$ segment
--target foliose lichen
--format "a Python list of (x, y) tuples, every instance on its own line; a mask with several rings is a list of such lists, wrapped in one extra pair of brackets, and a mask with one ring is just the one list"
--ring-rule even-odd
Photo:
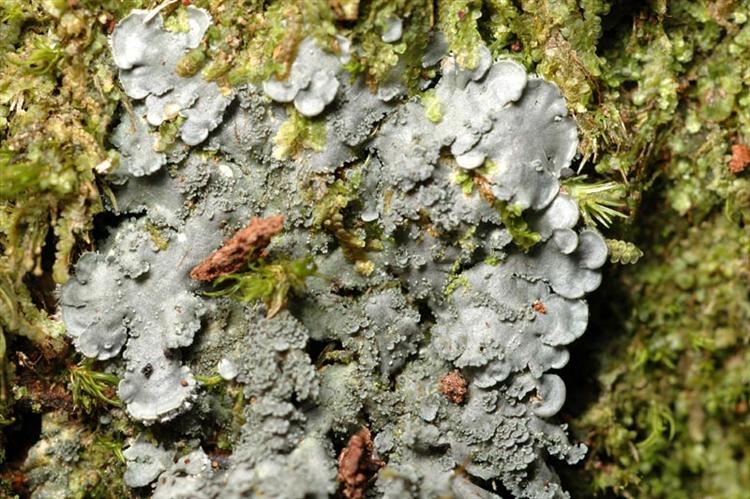
[(127, 95), (132, 98), (145, 101), (145, 118), (151, 126), (158, 126), (181, 115), (185, 120), (180, 128), (181, 138), (188, 145), (196, 145), (204, 141), (208, 135), (220, 122), (223, 113), (230, 100), (225, 93), (232, 94), (230, 89), (222, 90), (216, 83), (207, 81), (199, 74), (184, 76), (178, 73), (177, 67), (186, 52), (199, 46), (212, 20), (207, 11), (189, 5), (184, 12), (186, 26), (184, 30), (170, 31), (164, 29), (162, 18), (157, 11), (135, 10), (120, 22), (111, 39), (113, 60), (119, 69), (119, 79)]
[[(244, 143), (268, 143), (268, 154), (298, 158), (328, 149), (328, 112), (308, 119), (289, 107), (256, 105), (268, 96), (236, 88), (249, 82), (259, 85), (272, 76), (285, 81), (300, 42), (308, 35), (337, 56), (348, 46), (341, 84), (360, 74), (369, 88), (391, 93), (429, 91), (420, 100), (432, 122), (440, 121), (444, 103), (434, 98), (437, 64), (449, 48), (461, 63), (476, 69), (484, 40), (494, 59), (509, 58), (558, 86), (578, 126), (581, 158), (572, 164), (596, 184), (612, 184), (604, 201), (626, 205), (609, 229), (596, 215), (602, 199), (577, 200), (584, 225), (591, 219), (610, 237), (638, 243), (608, 240), (612, 261), (631, 262), (645, 252), (638, 264), (619, 272), (608, 268), (607, 288), (593, 299), (593, 333), (578, 343), (563, 378), (574, 385), (561, 416), (590, 448), (583, 466), (568, 468), (566, 484), (576, 498), (600, 493), (639, 497), (723, 496), (743, 498), (748, 487), (747, 325), (748, 168), (738, 172), (748, 138), (748, 0), (658, 0), (635, 5), (607, 0), (489, 0), (482, 2), (459, 0), (320, 0), (259, 2), (194, 0), (162, 3), (163, 24), (172, 32), (186, 32), (186, 2), (209, 11), (213, 20), (201, 45), (182, 54), (174, 70), (181, 78), (198, 75), (241, 94), (241, 105), (288, 126), (251, 129), (224, 124), (215, 131), (226, 137), (242, 130)], [(78, 353), (65, 352), (52, 281), (64, 282), (70, 263), (105, 239), (112, 216), (93, 217), (105, 205), (125, 216), (142, 216), (149, 204), (148, 236), (163, 251), (184, 196), (176, 191), (149, 198), (149, 186), (166, 180), (189, 149), (178, 136), (185, 118), (179, 115), (149, 132), (155, 152), (172, 156), (167, 168), (151, 164), (152, 178), (126, 179), (145, 188), (108, 191), (118, 173), (127, 173), (112, 145), (128, 124), (129, 109), (145, 123), (143, 102), (130, 101), (117, 83), (107, 36), (132, 9), (151, 7), (140, 0), (112, 1), (0, 0), (0, 427), (0, 459), (9, 470), (0, 474), (0, 495), (24, 494), (49, 482), (71, 495), (128, 495), (118, 476), (99, 473), (102, 454), (80, 446), (77, 467), (56, 463), (40, 472), (19, 469), (17, 435), (33, 436), (34, 413), (55, 411), (78, 385), (68, 381), (68, 365), (89, 366), (114, 380), (124, 373), (118, 360), (79, 362)], [(443, 278), (442, 294), (461, 293), (468, 281), (461, 267), (479, 261), (498, 266), (514, 247), (538, 245), (542, 230), (531, 226), (536, 213), (498, 203), (504, 228), (490, 229), (482, 253), (474, 253), (471, 234), (438, 234), (427, 225), (411, 226), (409, 239), (397, 230), (400, 257), (419, 246), (435, 264), (400, 265), (414, 309), (431, 321), (423, 300)], [(203, 388), (190, 411), (168, 425), (202, 443), (220, 469), (244, 419), (239, 383), (224, 383), (216, 372), (229, 339), (240, 335), (239, 314), (206, 321), (194, 344), (181, 352)], [(373, 220), (377, 198), (363, 199), (360, 189), (377, 179), (377, 168), (366, 179), (352, 175), (362, 164), (350, 164), (331, 181), (328, 172), (318, 180), (333, 188), (305, 197), (326, 218), (315, 238), (348, 248), (329, 262), (329, 270), (351, 263), (371, 275), (378, 269), (371, 253), (389, 239)], [(314, 339), (306, 349), (330, 379), (322, 379), (319, 404), (336, 398), (334, 449), (364, 425), (346, 427), (360, 409), (354, 352), (336, 342), (321, 344)], [(483, 179), (496, 165), (485, 164), (473, 170), (455, 169), (451, 176), (465, 192), (487, 193)], [(78, 421), (80, 407), (66, 410), (76, 418), (59, 425), (85, 426), (82, 438), (103, 432), (96, 417)], [(108, 383), (105, 398), (91, 409), (123, 417)], [(255, 216), (264, 216), (259, 210), (225, 228), (214, 249)], [(463, 474), (453, 480), (459, 495), (482, 494)], [(402, 21), (401, 39), (388, 43), (382, 37), (397, 18)], [(368, 135), (370, 129), (353, 120), (340, 122), (349, 130)], [(563, 230), (557, 237), (561, 245), (576, 240)], [(65, 432), (56, 432), (39, 441), (64, 440)], [(566, 177), (561, 190), (568, 193), (577, 180)], [(335, 382), (334, 372), (345, 373), (347, 382)], [(323, 155), (317, 171), (328, 171)], [(444, 244), (454, 236), (465, 244)], [(170, 448), (172, 436), (158, 436)]]
[[(121, 156), (111, 210), (122, 217), (95, 251), (82, 255), (61, 294), (63, 319), (79, 353), (110, 363), (122, 378), (117, 391), (134, 421), (175, 425), (211, 414), (209, 388), (201, 389), (196, 372), (221, 370), (216, 383), (238, 383), (243, 403), (234, 408), (242, 422), (232, 438), (232, 453), (224, 465), (210, 466), (200, 440), (188, 445), (192, 457), (171, 461), (177, 442), (167, 435), (156, 444), (138, 440), (126, 450), (125, 482), (136, 488), (154, 483), (153, 497), (240, 497), (248, 493), (290, 497), (328, 497), (340, 487), (351, 497), (359, 487), (384, 497), (447, 495), (496, 497), (484, 484), (496, 482), (517, 497), (567, 497), (552, 468), (553, 459), (575, 464), (585, 455), (585, 445), (570, 442), (564, 427), (553, 420), (565, 401), (565, 383), (555, 372), (569, 361), (566, 346), (584, 333), (589, 312), (583, 297), (599, 285), (608, 247), (597, 230), (580, 227), (576, 201), (560, 190), (560, 178), (569, 168), (577, 147), (576, 126), (557, 87), (509, 60), (494, 60), (488, 48), (480, 47), (471, 66), (455, 53), (437, 57), (434, 98), (439, 100), (442, 119), (432, 119), (417, 99), (371, 91), (361, 75), (344, 79), (340, 59), (311, 37), (301, 41), (286, 79), (274, 77), (259, 87), (249, 84), (227, 93), (198, 73), (178, 71), (178, 61), (199, 45), (211, 21), (206, 12), (188, 6), (182, 31), (170, 31), (159, 11), (135, 11), (116, 25), (111, 47), (126, 93), (140, 102), (115, 131)], [(223, 252), (232, 254), (230, 273), (272, 268), (279, 261), (310, 261), (310, 270), (293, 299), (279, 302), (218, 298), (225, 275), (206, 274), (205, 284), (190, 278), (192, 268), (226, 243)], [(326, 140), (324, 146), (275, 155), (272, 137), (277, 137), (290, 111), (325, 122)], [(348, 476), (336, 446), (364, 428), (372, 435), (373, 477), (343, 485), (335, 477)], [(225, 249), (244, 237), (249, 219), (277, 215), (278, 226), (255, 248)], [(168, 154), (154, 151), (159, 125), (181, 115), (180, 145)], [(453, 372), (465, 381), (460, 403), (445, 397), (440, 381)], [(394, 18), (386, 24), (382, 38), (390, 44), (401, 38), (402, 20)], [(235, 253), (253, 258), (238, 262)]]

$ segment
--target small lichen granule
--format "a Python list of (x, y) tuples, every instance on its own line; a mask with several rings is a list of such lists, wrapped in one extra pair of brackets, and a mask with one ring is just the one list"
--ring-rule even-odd
[[(608, 248), (597, 230), (583, 227), (575, 199), (559, 189), (577, 151), (577, 129), (559, 89), (511, 60), (494, 60), (486, 46), (479, 47), (470, 67), (463, 67), (438, 33), (424, 54), (426, 100), (401, 83), (403, 68), (396, 64), (377, 87), (347, 62), (360, 48), (343, 38), (327, 45), (314, 36), (299, 41), (287, 69), (262, 82), (225, 88), (199, 70), (184, 71), (185, 59), (212, 34), (210, 13), (191, 5), (177, 10), (134, 11), (115, 25), (110, 44), (120, 83), (133, 108), (121, 116), (110, 139), (120, 152), (120, 164), (109, 175), (114, 189), (109, 209), (116, 223), (93, 251), (83, 254), (61, 292), (62, 316), (75, 348), (119, 376), (118, 394), (130, 421), (144, 431), (125, 448), (127, 485), (148, 488), (154, 498), (331, 497), (338, 491), (346, 497), (496, 497), (495, 482), (517, 498), (568, 498), (554, 470), (557, 462), (576, 463), (585, 456), (586, 446), (571, 441), (556, 415), (565, 404), (566, 385), (557, 373), (569, 361), (568, 345), (583, 335), (589, 318), (585, 296), (599, 286)], [(378, 41), (398, 47), (407, 36), (407, 20), (393, 17), (383, 28)], [(221, 295), (221, 279), (248, 275), (244, 301)], [(228, 457), (211, 461), (216, 442), (200, 425), (213, 424)], [(171, 146), (163, 148), (166, 128), (173, 129)], [(286, 139), (296, 143), (277, 153)]]

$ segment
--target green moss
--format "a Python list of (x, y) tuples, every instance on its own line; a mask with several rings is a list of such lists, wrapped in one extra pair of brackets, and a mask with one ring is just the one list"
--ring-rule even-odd
[(460, 187), (464, 195), (470, 196), (474, 190), (474, 177), (470, 171), (463, 169), (457, 168), (454, 173), (452, 177), (453, 181), (457, 183)]
[(273, 152), (273, 156), (278, 159), (284, 159), (296, 156), (301, 153), (304, 149), (310, 149), (314, 151), (321, 151), (325, 146), (327, 138), (326, 131), (326, 123), (324, 119), (308, 118), (302, 115), (294, 109), (289, 106), (289, 116), (285, 122), (281, 125), (274, 139), (275, 146)]
[(189, 77), (198, 73), (206, 60), (206, 54), (202, 48), (199, 48), (188, 51), (178, 62), (175, 69), (177, 74), (183, 77)]
[[(105, 137), (121, 95), (113, 85), (107, 50), (106, 25), (99, 20), (110, 16), (104, 6), (90, 10), (46, 3), (44, 10), (37, 2), (22, 3), (5, 1), (3, 5), (3, 50), (0, 54), (0, 106), (3, 110), (0, 133), (0, 245), (4, 251), (2, 268), (15, 290), (11, 294), (19, 296), (24, 294), (22, 278), (27, 272), (42, 273), (40, 257), (50, 231), (55, 235), (56, 258), (52, 274), (58, 282), (65, 282), (71, 253), (76, 242), (86, 237), (93, 215), (101, 209), (93, 168), (110, 159)], [(7, 330), (16, 330), (5, 321)]]
[(746, 343), (745, 325), (750, 318), (750, 305), (747, 299), (750, 286), (746, 280), (734, 279), (750, 255), (750, 232), (717, 214), (695, 227), (685, 227), (681, 238), (668, 229), (651, 248), (651, 254), (631, 273), (626, 282), (633, 291), (633, 307), (625, 321), (626, 335), (598, 356), (605, 365), (599, 375), (602, 393), (573, 426), (591, 437), (592, 453), (586, 463), (596, 489), (647, 497), (742, 497), (750, 482), (747, 464), (749, 459), (748, 414), (749, 391), (746, 383), (750, 353)]
[(471, 69), (475, 68), (479, 61), (479, 47), (482, 41), (477, 22), (482, 15), (482, 2), (478, 0), (448, 0), (438, 2), (438, 27), (445, 35), (448, 41), (450, 50), (455, 54), (457, 63), (463, 67)]
[(180, 128), (184, 122), (185, 118), (178, 116), (173, 119), (164, 121), (158, 128), (158, 138), (154, 146), (154, 150), (157, 152), (168, 152), (177, 144)]
[(460, 168), (455, 168), (452, 178), (461, 188), (465, 196), (473, 195), (475, 187), (483, 199), (494, 207), (498, 212), (505, 227), (511, 235), (516, 246), (526, 253), (541, 240), (541, 236), (532, 230), (523, 217), (523, 207), (496, 199), (489, 188), (487, 177), (496, 169), (496, 165), (487, 160), (481, 167), (473, 170), (467, 170)]
[(491, 160), (485, 160), (484, 164), (478, 168), (470, 170), (466, 170), (455, 165), (452, 177), (453, 181), (460, 186), (463, 193), (468, 196), (473, 195), (475, 187), (479, 190), (480, 194), (489, 202), (494, 202), (494, 196), (485, 188), (486, 184), (486, 177), (493, 173), (497, 167)]
[(43, 36), (39, 36), (33, 38), (25, 56), (11, 53), (7, 55), (7, 60), (11, 63), (20, 66), (22, 71), (28, 74), (39, 76), (52, 74), (56, 70), (58, 65), (63, 58), (63, 53), (57, 42), (48, 40)]
[(10, 393), (21, 393), (14, 383), (13, 365), (19, 357), (14, 351), (19, 343), (13, 336), (26, 336), (49, 359), (65, 352), (61, 323), (42, 306), (50, 301), (53, 280), (59, 283), (65, 282), (72, 256), (76, 248), (90, 243), (88, 235), (95, 214), (102, 208), (94, 169), (116, 158), (108, 148), (107, 135), (122, 96), (115, 85), (107, 39), (110, 23), (141, 3), (137, 1), (81, 1), (77, 3), (3, 0), (0, 4), (0, 344), (0, 418), (12, 418), (14, 399)]
[(125, 485), (123, 477), (126, 468), (123, 450), (129, 429), (119, 420), (115, 420), (109, 428), (97, 428), (93, 431), (82, 436), (82, 449), (77, 467), (70, 476), (68, 487), (70, 497), (93, 498), (118, 498), (129, 499), (135, 497), (131, 489)]
[(153, 243), (157, 250), (162, 251), (167, 250), (169, 243), (168, 239), (165, 239), (158, 227), (150, 222), (146, 222), (146, 228)]
[(421, 102), (425, 109), (425, 113), (427, 117), (431, 122), (436, 123), (441, 122), (443, 114), (442, 105), (433, 88), (424, 92), (421, 97)]
[(588, 182), (585, 175), (565, 179), (561, 184), (561, 190), (569, 194), (577, 203), (584, 221), (589, 226), (601, 225), (606, 228), (610, 227), (616, 218), (628, 218), (621, 210), (626, 206), (623, 200), (625, 193), (625, 186), (614, 181), (600, 182)]
[(225, 380), (221, 376), (217, 374), (218, 375), (194, 375), (197, 382), (206, 387), (214, 387), (222, 384)]
[(333, 8), (324, 0), (305, 0), (298, 2), (277, 1), (266, 4), (255, 1), (249, 3), (237, 1), (222, 3), (205, 1), (195, 3), (210, 10), (216, 23), (209, 31), (209, 43), (208, 58), (210, 62), (203, 74), (208, 78), (220, 80), (225, 77), (225, 84), (238, 85), (248, 83), (258, 83), (274, 75), (280, 78), (286, 77), (296, 54), (297, 45), (305, 36), (312, 36), (333, 48), (335, 30)]
[(368, 160), (363, 164), (357, 164), (342, 171), (340, 177), (335, 179), (330, 186), (326, 186), (322, 191), (310, 194), (314, 201), (313, 216), (313, 230), (326, 230), (334, 236), (340, 245), (344, 255), (349, 261), (354, 263), (357, 271), (368, 276), (374, 269), (367, 256), (368, 251), (378, 251), (382, 249), (382, 230), (376, 222), (364, 223), (359, 216), (353, 216), (361, 206), (359, 199), (361, 176), (361, 167), (365, 166)]
[(211, 297), (228, 296), (244, 302), (254, 302), (260, 300), (266, 304), (268, 318), (272, 317), (286, 306), (290, 295), (301, 295), (306, 288), (306, 279), (317, 274), (316, 267), (310, 258), (302, 258), (295, 260), (278, 259), (271, 261), (261, 261), (249, 263), (247, 271), (223, 275), (215, 279), (213, 283), (215, 289), (204, 294)]
[(493, 255), (489, 256), (484, 259), (484, 263), (491, 266), (496, 266), (500, 264), (501, 263), (501, 259), (497, 256)]
[[(590, 446), (586, 478), (577, 475), (570, 480), (580, 498), (607, 492), (630, 497), (741, 497), (748, 488), (747, 386), (737, 382), (743, 370), (736, 367), (747, 355), (741, 324), (747, 320), (747, 285), (735, 277), (747, 252), (748, 233), (744, 225), (750, 215), (747, 179), (727, 171), (731, 144), (748, 142), (748, 57), (748, 1), (691, 1), (655, 2), (635, 8), (608, 1), (489, 0), (479, 25), (496, 56), (510, 56), (558, 84), (573, 110), (581, 132), (582, 171), (593, 171), (575, 197), (582, 201), (584, 218), (604, 228), (619, 218), (610, 235), (637, 239), (638, 247), (626, 240), (608, 240), (612, 260), (629, 264), (646, 254), (637, 266), (605, 285), (606, 297), (620, 291), (629, 299), (607, 305), (608, 317), (622, 315), (623, 330), (606, 337), (607, 350), (598, 349), (591, 363), (605, 365), (598, 373), (601, 393), (574, 425)], [(622, 309), (632, 302), (632, 311)]]
[(114, 374), (97, 371), (93, 369), (94, 361), (86, 360), (69, 367), (69, 388), (71, 392), (74, 406), (80, 408), (89, 413), (99, 407), (106, 405), (117, 407), (122, 407), (122, 403), (114, 394), (114, 390), (120, 379)]
[(451, 295), (460, 288), (466, 289), (470, 289), (470, 284), (468, 280), (465, 276), (459, 275), (451, 275), (448, 279), (444, 288), (443, 293), (445, 297), (449, 297)]
[[(350, 62), (344, 67), (354, 75), (362, 74), (371, 89), (375, 90), (382, 81), (400, 81), (411, 91), (415, 93), (419, 77), (423, 72), (421, 65), (421, 58), (428, 41), (428, 33), (435, 20), (434, 3), (424, 0), (375, 0), (361, 3), (358, 17), (349, 37), (358, 50), (352, 54)], [(382, 34), (389, 22), (396, 18), (401, 19), (403, 23), (402, 38), (394, 43), (387, 43), (382, 40)]]
[(505, 227), (511, 235), (515, 244), (526, 253), (541, 240), (541, 236), (532, 230), (522, 215), (524, 210), (518, 205), (510, 204), (503, 201), (495, 201), (495, 207), (499, 212), (503, 223)]
[(166, 6), (162, 11), (162, 14), (164, 18), (164, 28), (165, 30), (177, 33), (186, 33), (190, 31), (190, 25), (188, 20), (186, 8), (179, 1)]
[(638, 248), (635, 244), (626, 241), (613, 239), (606, 239), (606, 243), (609, 251), (609, 258), (612, 263), (633, 264), (637, 262), (643, 255), (643, 251)]

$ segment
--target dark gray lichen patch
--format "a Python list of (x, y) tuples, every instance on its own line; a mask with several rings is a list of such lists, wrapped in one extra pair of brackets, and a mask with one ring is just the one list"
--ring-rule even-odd
[[(401, 91), (372, 93), (361, 78), (342, 77), (342, 54), (332, 54), (310, 37), (301, 43), (286, 80), (267, 80), (262, 89), (248, 85), (226, 95), (213, 83), (177, 73), (177, 63), (198, 44), (210, 21), (203, 10), (187, 8), (188, 31), (167, 32), (157, 12), (136, 11), (117, 25), (111, 42), (123, 85), (132, 98), (142, 100), (114, 133), (124, 166), (117, 171), (116, 210), (129, 215), (94, 252), (80, 258), (74, 278), (62, 290), (63, 318), (79, 352), (105, 361), (122, 354), (120, 394), (131, 417), (146, 423), (210, 415), (212, 395), (199, 391), (194, 373), (223, 369), (216, 382), (238, 387), (230, 419), (234, 421), (231, 458), (217, 469), (169, 462), (148, 474), (157, 479), (153, 497), (241, 497), (250, 493), (277, 497), (328, 497), (338, 489), (335, 446), (367, 426), (372, 434), (373, 458), (384, 466), (357, 486), (382, 497), (496, 496), (475, 483), (499, 481), (516, 497), (566, 497), (551, 466), (555, 459), (574, 464), (584, 456), (585, 446), (569, 442), (564, 426), (553, 421), (565, 401), (565, 383), (555, 372), (569, 361), (568, 345), (583, 334), (589, 316), (584, 296), (598, 286), (608, 247), (596, 231), (579, 228), (576, 201), (559, 190), (559, 178), (577, 150), (576, 128), (557, 87), (509, 61), (496, 61), (481, 47), (471, 68), (462, 68), (454, 55), (428, 55), (426, 64), (441, 63), (431, 98), (439, 103), (440, 118), (413, 98), (396, 98)], [(237, 303), (203, 296), (208, 287), (189, 278), (190, 270), (254, 217), (283, 214), (284, 230), (264, 245), (263, 258), (310, 261), (317, 271), (303, 290), (272, 318), (265, 303)], [(186, 147), (165, 154), (155, 150), (155, 127), (180, 115), (182, 141), (188, 145), (205, 144), (206, 150)], [(383, 39), (398, 41), (401, 20), (393, 18), (384, 26)], [(460, 376), (446, 397), (445, 374), (460, 371)], [(207, 463), (198, 441), (189, 444), (197, 461)], [(288, 136), (300, 143), (280, 154), (278, 148)], [(164, 437), (162, 447), (172, 450), (175, 438)]]

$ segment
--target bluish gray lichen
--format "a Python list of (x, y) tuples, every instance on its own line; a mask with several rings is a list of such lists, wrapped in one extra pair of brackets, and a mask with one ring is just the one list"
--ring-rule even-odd
[[(122, 154), (112, 210), (122, 218), (94, 252), (81, 256), (73, 279), (61, 289), (63, 317), (76, 348), (84, 355), (106, 361), (123, 377), (118, 392), (132, 418), (145, 423), (167, 422), (196, 438), (189, 446), (193, 457), (144, 469), (139, 459), (160, 446), (142, 442), (131, 446), (128, 473), (134, 486), (152, 485), (154, 497), (330, 497), (341, 485), (340, 447), (365, 425), (373, 435), (377, 466), (368, 485), (368, 497), (499, 497), (484, 485), (499, 482), (516, 497), (547, 498), (567, 497), (554, 472), (555, 461), (575, 463), (584, 456), (585, 446), (568, 441), (565, 427), (555, 420), (565, 401), (566, 387), (557, 371), (569, 363), (568, 345), (584, 333), (589, 315), (585, 295), (598, 287), (608, 248), (597, 231), (581, 228), (576, 201), (559, 189), (559, 180), (577, 150), (576, 126), (557, 87), (508, 60), (494, 61), (484, 47), (474, 69), (460, 67), (438, 32), (423, 59), (425, 67), (440, 64), (433, 91), (442, 115), (429, 117), (417, 98), (406, 98), (398, 84), (372, 92), (362, 79), (343, 75), (342, 61), (355, 46), (333, 55), (311, 38), (301, 42), (287, 78), (243, 87), (230, 94), (196, 76), (184, 78), (174, 73), (178, 58), (199, 43), (210, 21), (205, 12), (188, 6), (189, 31), (167, 32), (158, 12), (134, 11), (113, 32), (112, 49), (124, 88), (138, 102), (116, 129), (112, 140)], [(318, 270), (283, 311), (268, 319), (264, 304), (206, 297), (210, 287), (189, 279), (190, 269), (255, 216), (284, 215), (284, 228), (266, 249), (264, 263), (310, 258)], [(326, 144), (285, 155), (276, 153), (274, 141), (295, 112), (325, 127)], [(194, 421), (213, 421), (231, 434), (232, 455), (217, 461), (204, 453), (205, 437)], [(180, 114), (183, 148), (166, 154), (155, 151), (155, 126)], [(537, 234), (535, 246), (518, 247), (506, 208)], [(216, 376), (240, 398), (199, 388), (194, 372)], [(394, 18), (384, 27), (383, 41), (397, 42), (402, 22)], [(462, 380), (459, 394), (446, 394), (441, 382), (449, 372)], [(161, 448), (175, 449), (175, 438), (165, 433)]]
[(403, 20), (397, 17), (393, 17), (388, 19), (384, 28), (381, 38), (383, 42), (390, 43), (394, 43), (400, 40), (402, 36), (403, 30)]
[(122, 152), (116, 173), (128, 177), (136, 177), (149, 175), (157, 171), (167, 163), (166, 154), (156, 151), (158, 134), (149, 127), (145, 117), (146, 109), (143, 104), (134, 105), (132, 112), (124, 114), (120, 122), (111, 136), (112, 144)]
[(191, 49), (198, 47), (211, 21), (210, 16), (206, 10), (188, 6), (186, 10), (187, 30), (183, 32), (166, 31), (161, 15), (152, 11), (135, 10), (120, 22), (112, 35), (111, 42), (114, 62), (120, 70), (119, 79), (127, 95), (134, 99), (145, 100), (146, 118), (150, 125), (158, 126), (181, 115), (185, 120), (180, 129), (182, 140), (189, 145), (197, 145), (205, 140), (209, 132), (219, 125), (223, 113), (230, 100), (215, 82), (205, 81), (200, 73), (186, 78), (181, 76), (175, 70), (180, 59)]
[(72, 490), (80, 488), (80, 483), (76, 483), (76, 467), (81, 464), (79, 456), (85, 441), (86, 435), (85, 430), (79, 422), (71, 419), (65, 409), (46, 413), (41, 418), (41, 430), (40, 439), (28, 450), (22, 469), (25, 479), (25, 483), (33, 493), (30, 497), (37, 498), (65, 497)]
[[(146, 422), (169, 418), (189, 404), (195, 389), (195, 382), (188, 368), (180, 363), (178, 349), (191, 344), (207, 308), (202, 299), (192, 292), (189, 278), (183, 274), (185, 269), (179, 262), (194, 263), (201, 259), (199, 254), (191, 255), (188, 245), (170, 244), (164, 251), (158, 248), (147, 231), (145, 219), (123, 224), (97, 254), (86, 254), (78, 263), (74, 280), (64, 288), (61, 298), (65, 322), (77, 348), (86, 355), (100, 359), (108, 359), (122, 352), (127, 364), (125, 375), (119, 385), (118, 392), (131, 415)], [(185, 233), (175, 233), (172, 238), (187, 241)]]
[(326, 54), (316, 43), (312, 38), (306, 38), (297, 49), (297, 56), (291, 67), (290, 74), (286, 80), (280, 80), (274, 77), (264, 83), (263, 88), (266, 94), (275, 101), (282, 103), (293, 102), (295, 107), (302, 115), (310, 117), (319, 115), (336, 96), (340, 84), (336, 74), (340, 71), (340, 60), (332, 54)]
[(161, 473), (165, 471), (172, 463), (174, 453), (153, 444), (139, 437), (126, 448), (123, 451), (123, 455), (126, 461), (127, 468), (124, 474), (124, 480), (127, 485), (134, 488), (147, 486), (157, 479)]

